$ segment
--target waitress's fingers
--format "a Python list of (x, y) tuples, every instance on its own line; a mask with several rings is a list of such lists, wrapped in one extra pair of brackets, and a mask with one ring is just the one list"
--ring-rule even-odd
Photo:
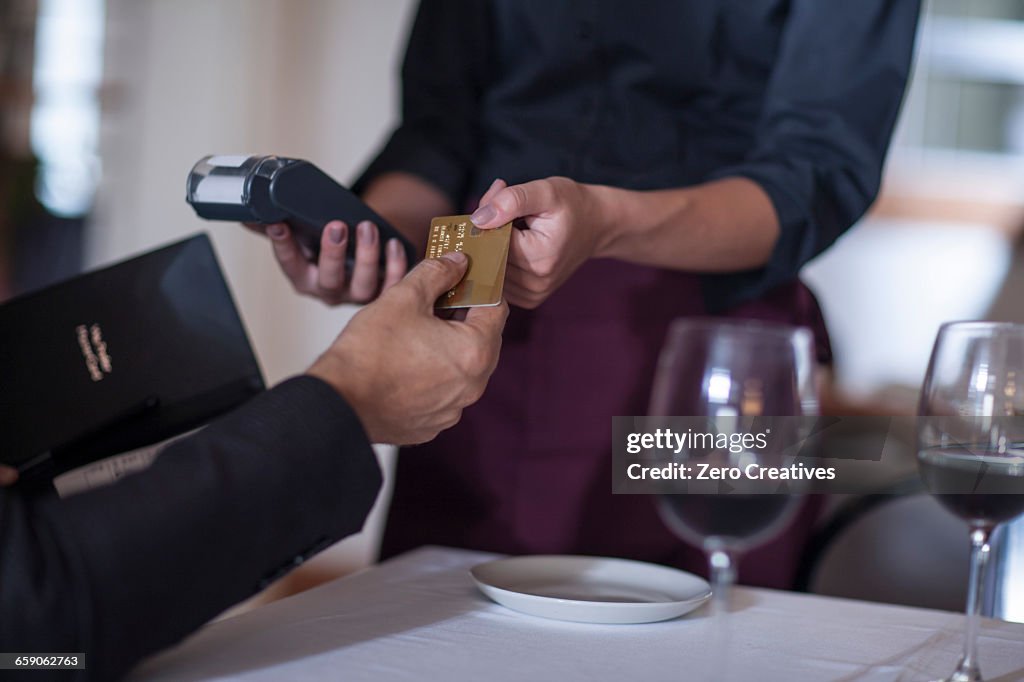
[(405, 250), (400, 242), (397, 238), (392, 238), (387, 242), (386, 253), (386, 263), (384, 276), (382, 284), (382, 291), (387, 289), (402, 279), (408, 270), (408, 265)]
[(513, 229), (509, 244), (508, 265), (532, 272), (535, 267), (535, 263), (546, 259), (551, 250), (551, 243), (550, 239), (531, 230)]
[(511, 280), (524, 288), (537, 293), (543, 293), (553, 289), (553, 284), (551, 276), (545, 275), (539, 275), (530, 266), (524, 267), (519, 265), (510, 260), (507, 265), (506, 270), (506, 281)]
[(478, 207), (487, 205), (500, 190), (505, 188), (507, 184), (503, 179), (498, 178), (493, 181), (491, 185), (481, 198), (479, 202)]
[(356, 228), (356, 240), (355, 261), (349, 287), (350, 299), (354, 302), (366, 302), (374, 298), (377, 293), (379, 285), (379, 261), (380, 249), (378, 229), (371, 221), (361, 221)]
[(266, 234), (270, 238), (274, 254), (282, 270), (297, 291), (315, 295), (316, 273), (316, 268), (308, 262), (299, 245), (293, 237), (289, 228), (286, 223), (277, 223), (266, 226)]
[(322, 234), (319, 259), (317, 271), (318, 285), (322, 295), (330, 299), (338, 299), (344, 293), (346, 272), (346, 257), (349, 234), (348, 226), (343, 221), (335, 220), (327, 223)]
[(526, 309), (533, 309), (539, 306), (543, 301), (543, 297), (519, 284), (511, 277), (507, 277), (504, 286), (503, 293), (503, 297), (510, 305)]

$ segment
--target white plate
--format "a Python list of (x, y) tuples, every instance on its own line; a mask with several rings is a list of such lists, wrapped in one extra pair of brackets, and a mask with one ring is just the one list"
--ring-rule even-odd
[(711, 597), (710, 585), (698, 576), (668, 567), (631, 560), (577, 556), (525, 556), (496, 560), (475, 566), (470, 572), (479, 589), (492, 600), (509, 608), (533, 615), (562, 620), (593, 623), (644, 623), (671, 619), (694, 610)]

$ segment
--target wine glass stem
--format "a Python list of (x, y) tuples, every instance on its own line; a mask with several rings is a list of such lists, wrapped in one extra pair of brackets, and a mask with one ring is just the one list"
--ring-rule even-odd
[(736, 562), (734, 554), (727, 548), (726, 544), (715, 538), (706, 541), (705, 546), (709, 564), (709, 575), (712, 589), (711, 608), (711, 616), (714, 630), (712, 646), (717, 663), (716, 674), (711, 678), (716, 682), (730, 679), (728, 670), (730, 657), (729, 630), (727, 615), (731, 607), (732, 588), (736, 577)]
[(971, 561), (966, 614), (967, 620), (966, 635), (963, 655), (956, 670), (950, 679), (955, 682), (981, 680), (977, 652), (977, 641), (980, 625), (986, 569), (990, 554), (990, 544), (991, 528), (983, 527), (974, 527), (971, 531)]
[(719, 544), (708, 551), (709, 568), (712, 590), (712, 612), (714, 617), (719, 619), (730, 610), (731, 592), (736, 576), (736, 562), (732, 553)]

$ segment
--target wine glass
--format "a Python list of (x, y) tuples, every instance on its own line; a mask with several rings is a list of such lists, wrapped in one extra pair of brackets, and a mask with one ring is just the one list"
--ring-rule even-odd
[(955, 671), (947, 678), (947, 682), (981, 681), (977, 652), (977, 642), (987, 561), (990, 555), (990, 540), (997, 525), (1024, 512), (1024, 416), (1024, 325), (981, 322), (953, 322), (940, 326), (922, 389), (918, 433), (918, 465), (927, 489), (946, 507), (969, 524), (971, 545), (971, 564), (967, 604), (967, 624), (964, 652)]
[[(679, 319), (672, 324), (659, 359), (650, 406), (650, 416), (709, 417), (719, 429), (751, 418), (816, 415), (818, 408), (813, 376), (812, 335), (808, 329), (764, 322)], [(787, 524), (798, 505), (798, 494), (767, 493), (762, 486), (759, 492), (716, 494), (687, 493), (658, 495), (658, 508), (664, 522), (679, 538), (702, 547), (707, 557), (712, 587), (712, 613), (721, 623), (721, 614), (727, 611), (739, 553), (770, 538)], [(779, 448), (749, 449), (737, 452), (727, 449), (683, 449), (678, 456), (680, 463), (701, 461), (713, 467), (782, 466), (783, 452)], [(796, 443), (796, 434), (774, 433), (774, 440)], [(798, 420), (773, 420), (772, 425), (794, 427)]]

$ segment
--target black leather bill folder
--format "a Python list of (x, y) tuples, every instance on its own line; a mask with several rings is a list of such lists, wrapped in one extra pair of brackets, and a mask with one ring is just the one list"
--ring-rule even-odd
[(262, 374), (208, 237), (202, 234), (0, 304), (0, 462), (19, 468), (22, 480), (48, 480), (63, 471), (100, 458), (156, 443), (197, 427), (239, 405), (264, 388)]

